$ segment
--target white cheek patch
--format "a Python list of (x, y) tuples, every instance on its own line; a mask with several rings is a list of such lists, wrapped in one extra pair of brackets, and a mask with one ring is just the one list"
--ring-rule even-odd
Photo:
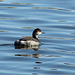
[(42, 32), (37, 32), (38, 35), (42, 34)]

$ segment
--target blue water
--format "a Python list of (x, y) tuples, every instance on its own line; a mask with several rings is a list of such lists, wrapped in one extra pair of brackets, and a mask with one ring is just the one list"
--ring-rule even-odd
[[(59, 75), (57, 74), (64, 75), (75, 75), (75, 0), (0, 0), (0, 75)], [(15, 49), (14, 44), (15, 40), (19, 39), (25, 36), (32, 36), (32, 33), (35, 28), (39, 28), (46, 33), (41, 35), (40, 34), (39, 39), (41, 43), (42, 44), (38, 50), (35, 50), (31, 48), (26, 49), (28, 48)]]

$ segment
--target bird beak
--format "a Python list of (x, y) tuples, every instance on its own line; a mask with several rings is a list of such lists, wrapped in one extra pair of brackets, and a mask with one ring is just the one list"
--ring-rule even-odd
[(43, 31), (42, 34), (45, 34)]

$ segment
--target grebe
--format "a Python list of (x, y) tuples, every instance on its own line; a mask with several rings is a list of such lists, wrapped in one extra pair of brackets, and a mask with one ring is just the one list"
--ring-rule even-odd
[(38, 39), (38, 35), (43, 34), (45, 33), (43, 32), (38, 28), (37, 28), (33, 31), (32, 36), (33, 37), (25, 37), (15, 41), (14, 45), (17, 46), (35, 46), (40, 45), (40, 41)]

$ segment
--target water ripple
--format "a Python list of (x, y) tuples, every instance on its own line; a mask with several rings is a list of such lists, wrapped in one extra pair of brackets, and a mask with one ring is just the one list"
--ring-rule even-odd
[[(56, 75), (60, 74), (65, 75), (75, 75), (75, 59), (74, 61), (75, 55), (75, 17), (75, 5), (74, 0), (54, 0), (56, 1), (50, 0), (24, 0), (0, 0), (0, 58), (0, 75), (38, 75)], [(39, 35), (39, 39), (41, 43), (41, 45), (42, 46), (33, 48), (29, 47), (30, 48), (15, 47), (14, 44), (15, 40), (22, 38), (24, 36), (32, 36), (32, 33), (35, 28), (40, 28), (46, 34), (42, 35), (44, 34)]]

